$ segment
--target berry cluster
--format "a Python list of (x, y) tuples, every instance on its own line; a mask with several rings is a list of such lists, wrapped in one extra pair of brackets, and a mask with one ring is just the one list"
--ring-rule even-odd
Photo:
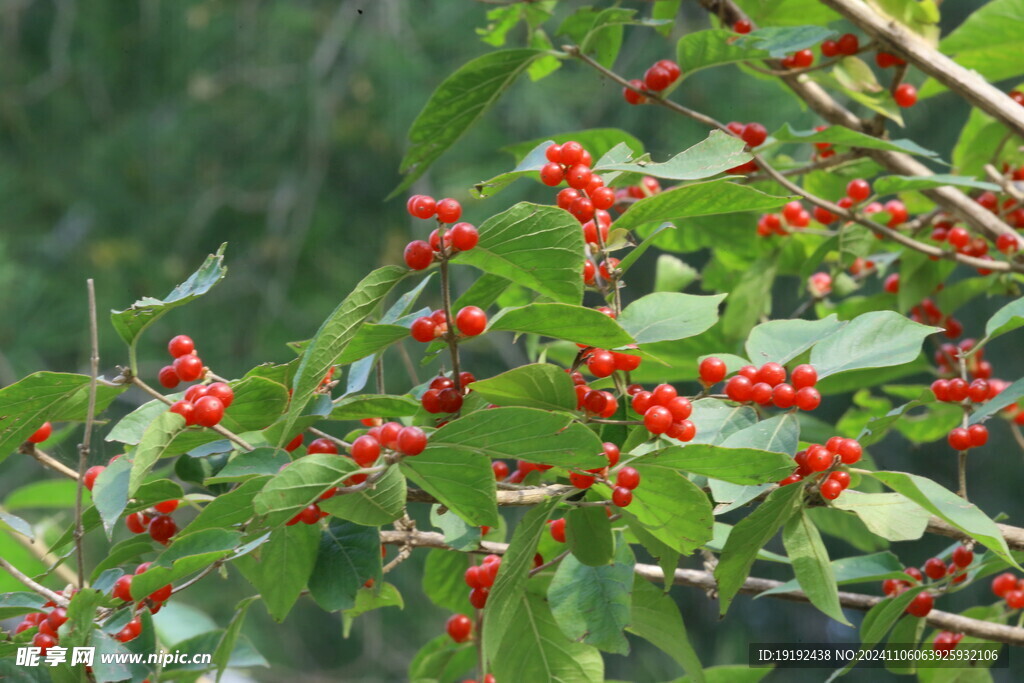
[(794, 458), (797, 468), (792, 474), (779, 482), (780, 487), (804, 480), (814, 473), (822, 473), (831, 470), (819, 484), (819, 493), (827, 500), (834, 500), (849, 486), (851, 478), (846, 470), (832, 469), (839, 465), (850, 465), (859, 461), (863, 451), (862, 447), (856, 439), (834, 436), (824, 444), (811, 444), (808, 448), (797, 453)]
[(802, 49), (781, 59), (781, 66), (785, 69), (791, 69), (806, 68), (812, 66), (814, 62), (814, 53), (809, 49)]
[[(442, 244), (448, 255), (457, 251), (467, 251), (473, 249), (479, 241), (479, 234), (475, 226), (466, 222), (456, 222), (461, 217), (462, 209), (458, 201), (448, 198), (437, 201), (427, 195), (413, 195), (407, 202), (407, 211), (414, 217), (424, 219), (436, 218), (441, 227), (433, 230), (427, 241), (415, 240), (407, 244), (404, 251), (404, 260), (407, 266), (414, 270), (424, 270), (440, 257), (442, 252)], [(446, 230), (444, 225), (455, 224)]]
[(630, 105), (638, 105), (647, 102), (647, 97), (642, 91), (657, 93), (666, 90), (681, 76), (681, 70), (678, 64), (671, 60), (665, 59), (657, 62), (646, 70), (643, 80), (637, 79), (629, 80), (629, 87), (623, 88), (623, 97)]
[(230, 406), (234, 398), (234, 393), (230, 386), (222, 382), (215, 382), (208, 385), (199, 384), (191, 386), (185, 393), (184, 397), (172, 405), (169, 410), (180, 414), (185, 420), (187, 426), (194, 425), (205, 427), (212, 427), (218, 424), (223, 417), (225, 409)]
[[(592, 155), (577, 142), (569, 141), (560, 145), (554, 144), (548, 147), (545, 153), (549, 162), (540, 170), (540, 179), (547, 186), (556, 187), (564, 181), (568, 186), (559, 192), (556, 199), (557, 205), (570, 213), (582, 223), (586, 223), (596, 216), (601, 228), (602, 237), (606, 236), (611, 217), (606, 212), (615, 202), (615, 190), (605, 186), (602, 176), (593, 173), (590, 167), (593, 162)], [(598, 243), (594, 226), (591, 222), (585, 232), (589, 243)]]
[(944, 657), (948, 657), (951, 652), (956, 649), (963, 637), (963, 633), (956, 633), (949, 631), (940, 631), (935, 637), (933, 641), (933, 649)]
[(152, 511), (141, 511), (130, 514), (125, 519), (125, 525), (132, 533), (139, 534), (148, 532), (152, 539), (164, 545), (168, 544), (171, 537), (177, 532), (178, 528), (170, 513), (177, 509), (179, 500), (169, 500), (154, 505)]
[(443, 376), (438, 376), (432, 380), (427, 391), (421, 396), (421, 406), (428, 412), (432, 414), (457, 412), (461, 408), (463, 401), (463, 395), (468, 393), (470, 384), (476, 380), (471, 372), (459, 372), (459, 384), (461, 392), (455, 388), (454, 379)]
[[(911, 320), (930, 325), (942, 326), (946, 337), (954, 339), (963, 334), (963, 325), (955, 318), (951, 316), (945, 316), (934, 302), (929, 298), (925, 298), (920, 304), (911, 308), (909, 314)], [(898, 291), (898, 276), (894, 284)]]
[[(974, 561), (974, 555), (971, 549), (965, 546), (958, 546), (953, 552), (948, 564), (941, 558), (933, 557), (926, 561), (921, 570), (912, 566), (903, 570), (910, 580), (902, 579), (886, 579), (882, 584), (882, 590), (887, 597), (893, 597), (913, 586), (925, 582), (925, 576), (934, 585), (939, 582), (960, 583), (968, 578), (965, 570)], [(930, 613), (934, 605), (934, 593), (926, 590), (918, 594), (909, 604), (905, 611), (913, 616), (924, 617)], [(960, 638), (954, 637), (951, 641), (953, 649)], [(1024, 600), (1024, 592), (1020, 595)]]
[(1013, 609), (1017, 609), (1024, 608), (1024, 579), (1019, 580), (1012, 572), (1004, 572), (995, 577), (991, 584), (991, 589), (994, 595), (1004, 600), (1008, 608)]
[(692, 440), (696, 434), (696, 426), (688, 419), (692, 413), (692, 404), (688, 398), (678, 395), (676, 388), (669, 384), (660, 384), (651, 391), (640, 391), (634, 394), (632, 400), (632, 408), (638, 414), (643, 416), (643, 424), (651, 434), (667, 436), (685, 442)]
[[(942, 344), (933, 356), (939, 375), (959, 375), (960, 371), (959, 363), (961, 354), (965, 354), (972, 351), (976, 342), (971, 338), (966, 338), (955, 345), (951, 343)], [(975, 378), (986, 379), (991, 379), (993, 370), (991, 363), (984, 359), (984, 349), (982, 348), (968, 356), (966, 362), (967, 371)]]
[[(121, 576), (114, 584), (112, 588), (112, 597), (128, 602), (137, 602), (137, 609), (147, 608), (152, 614), (156, 614), (169, 599), (174, 591), (172, 585), (168, 584), (144, 597), (134, 598), (131, 589), (134, 576), (142, 574), (149, 569), (152, 563), (145, 562), (138, 565), (133, 574)], [(134, 636), (125, 640), (130, 640), (138, 635), (137, 631)]]
[[(435, 310), (431, 315), (418, 318), (411, 324), (410, 333), (412, 338), (425, 344), (448, 333), (448, 325), (447, 316), (444, 310)], [(462, 335), (467, 337), (480, 335), (485, 329), (487, 324), (487, 314), (477, 306), (467, 306), (458, 311), (455, 317), (455, 326)]]
[(772, 213), (762, 215), (759, 219), (757, 225), (757, 234), (762, 237), (767, 237), (774, 233), (780, 235), (789, 235), (792, 229), (802, 229), (810, 225), (811, 215), (799, 201), (793, 201), (786, 204), (781, 215)]
[(785, 369), (780, 363), (768, 362), (759, 369), (752, 365), (744, 366), (726, 383), (725, 392), (729, 399), (739, 402), (753, 402), (763, 405), (771, 404), (780, 409), (788, 409), (794, 407), (806, 411), (812, 411), (820, 405), (822, 395), (814, 388), (817, 381), (817, 373), (814, 367), (808, 364), (797, 365), (793, 370), (788, 384)]
[(165, 366), (158, 372), (158, 381), (164, 388), (171, 389), (176, 387), (182, 382), (192, 382), (203, 376), (205, 370), (201, 358), (197, 355), (193, 340), (185, 335), (177, 335), (168, 342), (168, 350), (170, 355), (174, 360), (171, 365)]
[(959, 403), (969, 399), (973, 403), (983, 403), (996, 396), (998, 392), (999, 384), (991, 383), (984, 379), (975, 379), (969, 385), (965, 379), (957, 377), (952, 379), (937, 379), (931, 385), (931, 390), (937, 401)]
[(464, 575), (465, 584), (470, 587), (469, 602), (477, 609), (483, 609), (486, 604), (490, 589), (493, 585), (501, 565), (502, 559), (499, 555), (492, 554), (485, 557), (482, 564), (469, 566)]
[(856, 35), (849, 33), (845, 33), (836, 40), (827, 40), (823, 41), (820, 47), (823, 56), (830, 58), (841, 56), (852, 56), (857, 54), (860, 50), (859, 39)]

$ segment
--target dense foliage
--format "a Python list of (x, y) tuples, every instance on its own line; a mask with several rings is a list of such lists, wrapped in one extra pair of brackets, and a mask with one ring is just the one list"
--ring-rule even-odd
[[(989, 343), (1024, 326), (1019, 230), (1024, 229), (1024, 93), (988, 84), (1022, 75), (1006, 58), (1024, 18), (1021, 0), (993, 0), (940, 41), (938, 7), (931, 0), (740, 2), (702, 1), (713, 27), (686, 33), (638, 78), (614, 70), (625, 35), (637, 31), (656, 41), (675, 31), (679, 0), (661, 0), (633, 10), (616, 5), (564, 12), (551, 0), (493, 7), (479, 35), (494, 48), (445, 77), (413, 123), (396, 198), (423, 227), (401, 256), (364, 276), (286, 363), (261, 363), (234, 380), (217, 375), (217, 355), (199, 334), (169, 338), (167, 358), (140, 357), (141, 341), (162, 316), (208, 293), (227, 275), (224, 246), (163, 299), (147, 296), (109, 317), (125, 356), (112, 377), (40, 371), (0, 390), (0, 459), (31, 456), (74, 482), (74, 516), (18, 516), (58, 489), (31, 485), (6, 497), (0, 525), (52, 567), (34, 578), (4, 557), (0, 565), (25, 588), (0, 596), (0, 618), (18, 617), (0, 643), (0, 671), (29, 675), (11, 663), (18, 649), (94, 646), (102, 653), (176, 650), (214, 654), (208, 668), (110, 664), (46, 667), (53, 680), (188, 680), (262, 662), (240, 629), (257, 602), (279, 621), (303, 598), (341, 616), (346, 634), (370, 611), (404, 604), (387, 575), (415, 553), (427, 553), (422, 589), (432, 602), (452, 612), (446, 632), (425, 643), (409, 667), (411, 681), (602, 681), (606, 654), (630, 655), (632, 634), (667, 652), (691, 680), (759, 680), (770, 669), (704, 668), (668, 588), (676, 583), (707, 589), (725, 616), (739, 593), (790, 594), (848, 628), (859, 611), (861, 643), (912, 643), (945, 654), (971, 643), (1023, 644), (1024, 584), (1016, 584), (1024, 530), (999, 524), (967, 478), (967, 462), (986, 449), (990, 432), (1009, 432), (1022, 447), (1024, 379), (1005, 377)], [(604, 78), (619, 106), (661, 107), (708, 129), (705, 139), (658, 162), (645, 152), (642, 134), (609, 127), (572, 131), (511, 146), (515, 166), (471, 189), (490, 217), (476, 225), (462, 220), (463, 202), (407, 192), (519, 80), (539, 81), (568, 68)], [(687, 80), (695, 71), (729, 66), (787, 88), (823, 120), (811, 130), (716, 120), (687, 103)], [(242, 578), (255, 588), (228, 624), (178, 642), (157, 642), (151, 616), (192, 584)], [(917, 102), (948, 91), (974, 107), (948, 161), (896, 129), (914, 130)], [(903, 473), (884, 466), (893, 431), (915, 444), (945, 441), (959, 477), (955, 492), (935, 481), (928, 468)], [(476, 376), (459, 351), (497, 334), (511, 337), (529, 360), (492, 377)], [(384, 355), (408, 342), (443, 371), (421, 382), (412, 357), (402, 391), (385, 391)], [(954, 540), (921, 568), (907, 567), (888, 544), (921, 540), (927, 533)], [(947, 600), (993, 577), (991, 593), (961, 615), (939, 611)], [(966, 330), (956, 315), (986, 297), (999, 303), (983, 328)], [(148, 403), (108, 424), (103, 412), (127, 390), (149, 394)], [(773, 315), (773, 293), (797, 281), (799, 304), (788, 317)], [(46, 450), (67, 438), (80, 440), (78, 468), (60, 464)], [(501, 203), (511, 184), (536, 184), (538, 202)], [(759, 561), (785, 565), (787, 582), (750, 578)], [(819, 418), (834, 397), (853, 392), (855, 406), (836, 419)], [(822, 535), (842, 538), (862, 552), (831, 558)], [(89, 454), (100, 435), (121, 453), (100, 465)], [(627, 287), (646, 263), (653, 263), (650, 293)], [(700, 273), (678, 255), (709, 250)], [(941, 669), (892, 668), (931, 682)], [(675, 570), (693, 554), (703, 559), (704, 570)], [(454, 287), (459, 270), (475, 274), (467, 288)], [(845, 584), (870, 584), (864, 594), (839, 593)], [(436, 291), (439, 309), (418, 303)], [(766, 549), (781, 532), (781, 554)], [(105, 548), (83, 555), (85, 541)]]

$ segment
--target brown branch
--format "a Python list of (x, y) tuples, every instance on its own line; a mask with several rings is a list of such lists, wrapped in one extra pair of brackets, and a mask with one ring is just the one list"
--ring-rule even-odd
[(19, 448), (21, 453), (28, 455), (47, 467), (71, 479), (78, 480), (79, 478), (78, 472), (57, 460), (51, 456), (40, 450), (33, 444), (27, 442)]
[(882, 43), (896, 46), (901, 56), (922, 71), (944, 85), (970, 103), (1001, 122), (1020, 135), (1024, 135), (1024, 109), (977, 73), (967, 69), (932, 47), (919, 36), (901, 24), (875, 12), (865, 3), (852, 0), (822, 0), (823, 3), (842, 15), (869, 35)]
[[(974, 619), (933, 609), (925, 619), (933, 627), (965, 634), (991, 641), (1024, 646), (1024, 628), (1008, 626)], [(445, 543), (442, 533), (417, 531), (394, 531), (382, 530), (379, 535), (383, 544), (402, 544), (410, 546), (453, 550)], [(717, 591), (717, 583), (712, 572), (687, 569), (676, 569), (673, 578), (673, 584), (700, 588), (708, 592)], [(867, 611), (886, 598), (841, 591), (839, 595), (840, 604), (846, 608)], [(754, 577), (748, 577), (739, 592), (757, 594), (781, 586), (784, 582)], [(658, 582), (663, 581), (664, 573), (660, 567), (638, 563), (634, 568), (636, 574), (648, 580)], [(471, 552), (482, 554), (505, 554), (509, 544), (482, 541), (479, 549)], [(809, 602), (809, 598), (801, 590), (783, 593), (774, 593), (767, 597), (800, 602)]]
[[(973, 539), (967, 534), (937, 517), (931, 517), (925, 530), (931, 533), (965, 541)], [(996, 523), (1008, 546), (1012, 550), (1024, 550), (1024, 528)]]
[(38, 583), (20, 571), (6, 560), (0, 557), (0, 569), (1, 567), (22, 584), (43, 596), (58, 605), (66, 607), (70, 602), (62, 596)]
[(90, 277), (87, 281), (87, 292), (91, 350), (90, 363), (90, 380), (87, 413), (82, 441), (78, 448), (79, 454), (76, 488), (74, 544), (78, 574), (77, 585), (81, 588), (85, 586), (85, 565), (82, 541), (85, 534), (83, 523), (83, 501), (84, 479), (89, 456), (96, 409), (97, 382), (99, 371), (99, 358), (97, 313), (94, 280)]

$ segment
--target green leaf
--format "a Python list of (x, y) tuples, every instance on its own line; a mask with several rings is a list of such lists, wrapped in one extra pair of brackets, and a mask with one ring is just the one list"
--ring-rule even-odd
[[(592, 646), (567, 640), (543, 598), (529, 593), (524, 593), (518, 602), (514, 618), (510, 619), (501, 641), (501, 654), (491, 658), (494, 674), (497, 680), (520, 681), (572, 681), (576, 683), (599, 683), (604, 681), (604, 663), (598, 650)], [(485, 645), (487, 642), (487, 627), (485, 622)], [(488, 602), (495, 596), (492, 592)]]
[(861, 58), (849, 56), (841, 59), (836, 63), (831, 73), (846, 89), (862, 92), (879, 92), (882, 88), (870, 67)]
[(704, 68), (743, 61), (782, 57), (799, 50), (814, 46), (836, 33), (822, 26), (794, 26), (790, 27), (772, 27), (762, 28), (745, 36), (738, 36), (735, 32), (724, 29), (714, 29), (695, 32), (682, 36), (677, 45), (677, 60), (684, 70), (684, 74), (689, 74)]
[(702, 296), (665, 292), (656, 292), (642, 297), (629, 304), (622, 312), (618, 319), (619, 324), (640, 344), (677, 340), (695, 336), (711, 328), (718, 321), (718, 308), (726, 294)]
[(567, 545), (578, 562), (588, 566), (602, 566), (612, 561), (615, 550), (615, 542), (611, 525), (604, 507), (587, 506), (573, 508), (566, 516), (565, 528)]
[(473, 266), (485, 272), (505, 278), (562, 303), (580, 304), (583, 290), (582, 271), (584, 263), (584, 244), (579, 222), (567, 212), (559, 208), (522, 202), (484, 221), (479, 227), (480, 241), (473, 250), (459, 253), (454, 262)]
[(480, 198), (492, 197), (519, 178), (532, 177), (539, 182), (539, 172), (549, 161), (546, 156), (547, 148), (556, 143), (548, 139), (539, 143), (522, 158), (512, 170), (495, 176), (488, 180), (477, 183), (473, 186), (473, 193), (475, 197)]
[(937, 156), (935, 152), (926, 149), (907, 139), (886, 140), (855, 131), (844, 126), (831, 126), (821, 131), (810, 130), (806, 131), (794, 131), (787, 122), (771, 136), (778, 142), (805, 143), (826, 142), (854, 148), (869, 149), (876, 149), (907, 153), (913, 155), (933, 157)]
[[(620, 262), (618, 268), (624, 274), (628, 271), (653, 244), (660, 234), (666, 230), (675, 230), (675, 226), (669, 223), (667, 223), (658, 227), (643, 239), (641, 243), (632, 248), (626, 256)], [(656, 287), (654, 291), (667, 291)], [(682, 289), (685, 285), (677, 287), (676, 290)], [(681, 273), (684, 271), (676, 271)]]
[(885, 635), (898, 619), (902, 617), (907, 607), (919, 593), (923, 591), (926, 587), (918, 585), (909, 588), (894, 597), (884, 599), (869, 610), (861, 623), (860, 631), (861, 647), (870, 647), (880, 642)]
[(750, 406), (740, 405), (730, 405), (716, 399), (707, 398), (694, 401), (691, 421), (700, 426), (691, 444), (711, 444), (718, 445), (732, 434), (751, 426), (757, 422), (757, 414)]
[(706, 494), (695, 484), (675, 470), (638, 461), (635, 466), (641, 477), (641, 484), (634, 492), (633, 501), (624, 515), (632, 516), (656, 538), (680, 553), (688, 555), (711, 539), (713, 534), (711, 504)]
[(927, 510), (899, 493), (865, 493), (852, 490), (848, 490), (832, 503), (832, 507), (854, 513), (872, 533), (891, 541), (903, 541), (916, 540), (924, 534), (930, 516)]
[(616, 171), (642, 174), (670, 180), (699, 180), (711, 177), (748, 161), (753, 157), (745, 149), (745, 143), (737, 137), (715, 130), (705, 139), (693, 146), (681, 152), (665, 162), (657, 163), (642, 159), (623, 163), (612, 163), (595, 166), (595, 172)]
[(771, 295), (778, 267), (778, 259), (773, 256), (767, 256), (756, 261), (749, 265), (738, 283), (729, 294), (729, 302), (723, 315), (722, 330), (727, 339), (738, 340), (747, 336), (753, 326), (771, 312)]
[[(0, 463), (4, 460), (47, 421), (80, 421), (85, 419), (85, 407), (89, 391), (90, 377), (71, 373), (36, 372), (14, 383), (0, 389)], [(126, 387), (113, 388), (97, 386), (97, 411), (103, 411)]]
[[(906, 578), (903, 565), (897, 557), (891, 552), (880, 552), (872, 554), (839, 559), (831, 562), (830, 566), (837, 585), (873, 582), (877, 582), (889, 578)], [(758, 594), (757, 598), (775, 594), (790, 592), (800, 589), (800, 585), (795, 579)]]
[(110, 463), (95, 480), (92, 492), (93, 503), (102, 520), (104, 529), (108, 539), (112, 538), (113, 529), (128, 503), (130, 471), (134, 465), (125, 456)]
[(925, 254), (914, 251), (910, 251), (901, 256), (899, 267), (900, 286), (897, 295), (897, 307), (900, 312), (908, 311), (934, 292), (937, 287), (946, 280), (955, 268), (956, 263), (948, 261), (934, 261)]
[(594, 55), (595, 61), (608, 68), (612, 67), (621, 47), (623, 36), (623, 25), (641, 23), (633, 18), (636, 13), (635, 9), (611, 7), (600, 11), (584, 38), (580, 43), (580, 49), (583, 54)]
[(282, 443), (291, 438), (292, 427), (328, 371), (336, 362), (361, 325), (383, 299), (408, 272), (405, 268), (394, 266), (385, 266), (374, 271), (361, 280), (324, 322), (304, 350), (293, 381), (293, 391), (282, 433)]
[(438, 681), (455, 681), (461, 675), (472, 668), (476, 660), (476, 649), (471, 642), (456, 644), (446, 633), (440, 635), (429, 641), (416, 653), (409, 666), (408, 680), (414, 683), (434, 683)]
[(670, 656), (691, 675), (694, 682), (702, 683), (706, 680), (700, 660), (688, 637), (687, 631), (678, 607), (673, 599), (640, 576), (635, 576), (632, 594), (631, 619), (627, 630), (647, 640)]
[(238, 453), (219, 471), (215, 475), (208, 477), (204, 480), (204, 484), (221, 483), (229, 483), (248, 480), (265, 476), (277, 474), (281, 467), (291, 462), (291, 458), (284, 449), (272, 448), (257, 448), (251, 452)]
[[(1024, 75), (1024, 47), (1021, 43), (1019, 28), (1024, 19), (1024, 3), (1020, 0), (993, 0), (969, 14), (963, 23), (941, 41), (939, 48), (942, 52), (955, 57), (956, 62), (967, 69), (976, 71), (988, 81), (992, 82)], [(945, 90), (944, 86), (929, 82), (924, 94), (929, 95)]]
[(937, 328), (916, 323), (893, 311), (876, 311), (861, 315), (853, 319), (842, 329), (815, 345), (811, 352), (810, 362), (817, 369), (819, 378), (852, 370), (902, 365), (912, 361), (919, 355), (924, 338), (941, 330)]
[(792, 458), (789, 454), (744, 448), (728, 448), (706, 444), (690, 444), (684, 447), (671, 447), (646, 456), (640, 462), (648, 462), (737, 484), (752, 485), (778, 481), (791, 473), (794, 467)]
[(617, 348), (634, 342), (633, 337), (621, 327), (619, 323), (595, 309), (561, 303), (533, 303), (520, 307), (503, 309), (491, 319), (487, 330), (494, 331), (500, 330), (541, 335), (602, 348)]
[[(1021, 137), (1016, 135), (1006, 139), (1006, 128), (1002, 123), (978, 108), (973, 108), (953, 150), (952, 158), (954, 169), (962, 175), (981, 176), (984, 172), (984, 166), (989, 163), (997, 164), (1020, 157), (1013, 151), (1021, 146)], [(933, 81), (928, 81), (918, 96), (925, 92)]]
[(73, 595), (67, 608), (67, 621), (59, 628), (58, 635), (63, 647), (71, 648), (84, 646), (94, 627), (93, 621), (95, 617), (97, 608), (103, 599), (102, 595), (99, 591), (89, 588), (83, 588)]
[(839, 330), (843, 325), (834, 314), (826, 318), (814, 321), (796, 319), (792, 320), (775, 320), (760, 324), (752, 329), (745, 345), (746, 353), (751, 362), (759, 366), (767, 362), (774, 362), (785, 364), (799, 356), (819, 342)]
[(902, 472), (879, 471), (869, 474), (891, 489), (902, 494), (925, 509), (986, 546), (1004, 560), (1015, 567), (1020, 567), (1010, 553), (1005, 540), (997, 525), (977, 507), (931, 480), (920, 476)]
[[(502, 644), (507, 638), (511, 643), (516, 637), (513, 622), (521, 621), (527, 593), (526, 588), (538, 543), (547, 529), (547, 521), (561, 499), (552, 498), (530, 509), (516, 527), (490, 592), (484, 612), (483, 631), (483, 644), (486, 656), (492, 663), (509, 656)], [(507, 680), (530, 680), (511, 677)]]
[(473, 608), (468, 599), (468, 593), (464, 578), (464, 573), (471, 563), (468, 554), (438, 549), (430, 549), (427, 554), (422, 581), (423, 592), (435, 605), (451, 612), (468, 614), (472, 613)]
[(401, 517), (405, 508), (407, 491), (406, 480), (398, 468), (390, 467), (372, 488), (333, 497), (319, 503), (322, 510), (335, 516), (368, 526), (377, 526), (389, 523)]
[(767, 52), (769, 57), (778, 59), (800, 50), (811, 47), (836, 34), (834, 30), (821, 26), (808, 25), (804, 26), (789, 26), (785, 27), (771, 26), (759, 29), (736, 39), (736, 45), (759, 49)]
[[(697, 278), (698, 274), (694, 268), (680, 259), (670, 254), (659, 254), (656, 264), (653, 292), (678, 292), (685, 288)], [(661, 234), (661, 230), (657, 234)]]
[(443, 507), (439, 505), (432, 505), (430, 513), (430, 521), (436, 527), (442, 530), (445, 544), (458, 551), (469, 551), (480, 547), (481, 531), (479, 527), (469, 525), (456, 515), (443, 511)]
[(646, 223), (661, 223), (688, 217), (751, 211), (768, 211), (783, 205), (797, 197), (770, 195), (747, 186), (730, 182), (725, 178), (680, 186), (637, 201), (615, 223), (615, 227), (627, 230), (633, 230)]
[(258, 598), (254, 596), (241, 600), (235, 607), (235, 612), (216, 647), (213, 656), (213, 661), (217, 666), (217, 680), (219, 681), (229, 664), (238, 643), (245, 617), (249, 608)]
[(356, 595), (360, 587), (368, 580), (381, 581), (381, 564), (380, 537), (377, 529), (340, 520), (332, 520), (321, 532), (314, 568), (308, 579), (310, 595), (323, 610), (330, 612), (349, 609), (355, 606)]
[(577, 401), (572, 378), (561, 368), (550, 364), (538, 363), (519, 367), (491, 378), (474, 382), (472, 386), (473, 392), (493, 404), (504, 406), (519, 406), (553, 410), (574, 411)]
[(420, 407), (418, 402), (406, 396), (378, 395), (364, 395), (344, 397), (335, 402), (329, 419), (338, 420), (359, 420), (364, 418), (385, 417), (395, 418), (413, 416)]
[(501, 151), (508, 152), (519, 162), (540, 145), (552, 141), (556, 144), (561, 144), (568, 141), (576, 141), (591, 153), (594, 159), (599, 159), (610, 150), (620, 144), (624, 144), (636, 155), (642, 154), (644, 150), (643, 143), (633, 135), (623, 130), (616, 128), (595, 128), (558, 134), (545, 138), (539, 138), (503, 147)]
[(631, 602), (635, 559), (629, 546), (619, 533), (615, 546), (614, 563), (600, 566), (587, 566), (571, 555), (561, 561), (548, 589), (548, 600), (555, 620), (565, 636), (575, 642), (583, 642), (611, 653), (628, 655), (630, 648), (622, 630), (631, 622)]
[(146, 328), (170, 310), (188, 303), (205, 294), (226, 275), (227, 269), (223, 264), (225, 250), (227, 245), (223, 243), (215, 254), (209, 255), (201, 266), (184, 282), (177, 286), (162, 300), (151, 297), (145, 297), (136, 301), (130, 308), (120, 311), (111, 311), (111, 322), (119, 335), (132, 349), (131, 353), (134, 360), (134, 349), (138, 338)]
[(389, 196), (394, 196), (410, 186), (489, 109), (522, 72), (545, 53), (532, 49), (510, 49), (490, 52), (467, 63), (445, 79), (432, 94), (410, 128), (408, 136), (410, 144), (398, 170), (406, 176)]
[[(259, 592), (261, 597), (272, 617), (279, 622), (284, 620), (310, 579), (318, 558), (320, 539), (319, 527), (303, 524), (278, 528), (272, 532), (268, 541), (261, 546), (258, 551), (240, 558), (233, 563)], [(377, 551), (379, 559), (379, 545)]]
[(308, 505), (318, 500), (320, 495), (330, 487), (337, 485), (350, 472), (356, 469), (356, 465), (349, 459), (335, 454), (318, 453), (299, 458), (269, 480), (254, 500), (254, 508), (257, 515), (267, 515), (267, 522), (272, 526), (283, 524)]
[(729, 535), (714, 571), (715, 578), (718, 582), (721, 614), (725, 615), (729, 606), (748, 576), (758, 552), (775, 536), (778, 531), (800, 508), (802, 487), (786, 486), (774, 490), (764, 502), (734, 527)]
[[(982, 421), (987, 417), (1011, 405), (1016, 404), (1019, 398), (1024, 395), (1024, 378), (1013, 383), (1002, 391), (994, 398), (975, 408), (970, 417), (970, 424), (975, 424)], [(9, 500), (7, 504), (11, 508)]]
[(185, 420), (181, 415), (167, 410), (155, 418), (143, 434), (138, 446), (131, 454), (131, 471), (128, 486), (128, 496), (134, 495), (159, 459), (165, 455), (173, 439), (185, 427)]
[(799, 434), (799, 420), (795, 414), (787, 413), (774, 416), (760, 421), (731, 435), (722, 442), (722, 446), (730, 448), (750, 448), (765, 451), (795, 455)]
[(842, 18), (836, 12), (823, 5), (817, 0), (775, 0), (768, 2), (761, 0), (737, 0), (736, 4), (740, 7), (755, 25), (776, 26), (801, 25), (805, 24), (824, 25)]
[(923, 190), (949, 186), (962, 187), (1000, 192), (1000, 187), (992, 183), (978, 180), (972, 177), (946, 174), (935, 174), (926, 176), (884, 176), (873, 181), (873, 189), (875, 193), (881, 195), (896, 194), (901, 192)]
[(989, 318), (985, 328), (985, 342), (989, 341), (1001, 335), (1016, 329), (1024, 325), (1024, 296), (1005, 305)]
[[(774, 670), (772, 666), (761, 666), (754, 668), (741, 665), (723, 665), (704, 669), (700, 676), (696, 673), (684, 677), (671, 682), (672, 683), (758, 683)], [(817, 5), (821, 9), (826, 9), (822, 6)]]
[(356, 334), (337, 360), (337, 365), (346, 365), (367, 357), (384, 350), (394, 343), (409, 337), (409, 327), (397, 324), (386, 324), (366, 323), (359, 328)]
[(787, 521), (783, 530), (783, 542), (793, 567), (798, 583), (813, 605), (828, 616), (845, 625), (852, 626), (843, 614), (839, 599), (836, 581), (825, 546), (817, 529), (804, 511), (800, 511)]
[(205, 568), (217, 561), (228, 557), (239, 543), (241, 536), (239, 532), (222, 529), (206, 529), (195, 533), (176, 535), (169, 547), (159, 554), (147, 571), (134, 577), (132, 581), (133, 595), (146, 596), (159, 588)]
[(6, 619), (34, 612), (44, 611), (44, 606), (45, 600), (40, 596), (34, 593), (28, 592), (9, 592), (0, 594), (0, 619)]

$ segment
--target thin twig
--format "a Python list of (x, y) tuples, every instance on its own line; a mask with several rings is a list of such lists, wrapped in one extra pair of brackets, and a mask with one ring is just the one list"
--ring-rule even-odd
[[(450, 282), (448, 264), (449, 257), (447, 248), (443, 248), (441, 252), (440, 268), (442, 297), (447, 325), (447, 330), (444, 336), (449, 348), (452, 367), (452, 380), (455, 390), (461, 394), (461, 388), (459, 354), (456, 333), (455, 321), (451, 308)], [(444, 229), (443, 224), (439, 229), (439, 243), (444, 245)]]
[(22, 453), (28, 455), (47, 467), (71, 479), (78, 480), (79, 476), (77, 471), (60, 462), (51, 456), (40, 450), (33, 444), (27, 442), (18, 450)]
[(0, 557), (0, 568), (4, 569), (22, 584), (43, 596), (58, 605), (66, 607), (69, 603), (66, 598), (38, 583), (20, 571), (6, 560)]
[(317, 436), (328, 440), (342, 448), (346, 449), (351, 448), (351, 444), (341, 439), (315, 428), (308, 428), (307, 431)]
[(85, 571), (84, 554), (82, 542), (85, 534), (83, 522), (83, 494), (85, 473), (90, 453), (91, 439), (95, 418), (97, 383), (99, 363), (98, 330), (94, 280), (90, 277), (87, 281), (87, 287), (91, 353), (90, 360), (90, 379), (88, 405), (83, 437), (79, 450), (76, 491), (74, 544), (78, 574), (78, 584), (80, 588), (85, 586)]
[(533, 576), (549, 567), (559, 563), (569, 555), (571, 551), (568, 548), (550, 560), (529, 570), (529, 576)]

